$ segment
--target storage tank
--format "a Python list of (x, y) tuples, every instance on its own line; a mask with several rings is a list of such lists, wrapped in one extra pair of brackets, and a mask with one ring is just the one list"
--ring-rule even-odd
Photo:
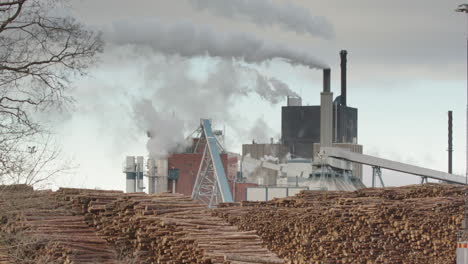
[(135, 157), (133, 156), (127, 156), (124, 168), (124, 172), (126, 175), (126, 192), (128, 193), (132, 193), (136, 192), (136, 168)]

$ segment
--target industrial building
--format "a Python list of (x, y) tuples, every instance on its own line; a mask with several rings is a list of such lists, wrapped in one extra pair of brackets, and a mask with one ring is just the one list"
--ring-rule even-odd
[[(244, 157), (248, 155), (252, 158), (259, 160), (263, 160), (267, 159), (267, 161), (277, 163), (285, 163), (287, 160), (288, 148), (283, 144), (277, 144), (271, 143), (269, 144), (244, 144), (242, 147), (242, 156)], [(256, 183), (260, 185), (271, 186), (277, 184), (278, 176), (278, 171), (266, 168), (259, 167), (255, 168), (250, 172), (244, 169), (243, 163), (241, 163), (241, 170), (242, 174), (245, 178), (246, 182)]]
[(323, 89), (320, 94), (321, 102), (320, 106), (302, 106), (302, 98), (288, 97), (287, 106), (282, 108), (281, 125), (282, 134), (280, 142), (244, 144), (242, 148), (242, 158), (226, 151), (218, 138), (223, 136), (222, 131), (213, 130), (211, 120), (201, 118), (200, 127), (196, 130), (197, 136), (190, 136), (192, 143), (184, 152), (174, 153), (163, 159), (157, 160), (149, 159), (144, 167), (143, 157), (127, 157), (124, 170), (127, 181), (127, 192), (146, 192), (143, 182), (143, 176), (148, 176), (148, 193), (170, 192), (188, 195), (204, 203), (209, 207), (216, 207), (218, 203), (248, 200), (265, 200), (292, 195), (302, 190), (354, 191), (365, 187), (362, 181), (362, 165), (372, 166), (372, 186), (375, 186), (376, 178), (380, 179), (380, 184), (383, 188), (382, 169), (401, 172), (421, 177), (423, 182), (432, 179), (453, 183), (465, 183), (465, 178), (451, 174), (363, 154), (363, 146), (358, 144), (358, 109), (347, 106), (347, 51), (341, 51), (341, 95), (335, 98), (331, 90), (331, 69), (323, 69)]
[[(282, 117), (281, 115), (282, 124), (281, 128), (282, 142), (287, 148), (292, 158), (301, 158), (314, 159), (314, 154), (313, 147), (315, 143), (320, 143), (320, 116), (321, 106), (309, 106), (287, 105), (282, 108)], [(340, 96), (335, 99), (333, 107), (333, 143), (357, 144), (358, 138), (358, 109), (339, 104)]]
[[(124, 168), (127, 180), (126, 185), (126, 193), (139, 192), (145, 192), (143, 175), (148, 178), (147, 184), (148, 188), (147, 192), (151, 194), (164, 192), (184, 194), (184, 195), (191, 196), (193, 192), (200, 166), (204, 156), (204, 151), (206, 144), (206, 140), (196, 137), (192, 139), (192, 145), (187, 148), (185, 152), (179, 153), (173, 153), (164, 159), (147, 159), (145, 167), (144, 164), (144, 158), (140, 156), (136, 157), (132, 156), (127, 156)], [(234, 201), (241, 201), (246, 200), (246, 187), (256, 187), (258, 184), (243, 182), (238, 180), (239, 162), (239, 155), (223, 151), (219, 155), (228, 183)]]
[[(347, 106), (346, 68), (347, 60), (347, 51), (341, 51), (341, 76), (342, 80), (341, 95), (334, 99), (331, 90), (331, 69), (324, 69), (323, 90), (321, 94), (321, 106), (303, 106), (301, 97), (288, 97), (287, 106), (282, 107), (281, 124), (282, 135), (280, 142), (265, 144), (245, 144), (242, 148), (242, 160), (238, 155), (227, 152), (217, 138), (223, 136), (222, 131), (212, 129), (211, 120), (202, 119), (196, 135), (191, 137), (192, 144), (184, 152), (172, 153), (162, 160), (148, 159), (145, 167), (143, 157), (127, 157), (124, 170), (127, 178), (127, 192), (143, 192), (154, 193), (169, 192), (190, 195), (195, 199), (201, 200), (209, 206), (225, 201), (259, 200), (262, 196), (267, 200), (278, 197), (292, 195), (303, 189), (338, 190), (352, 191), (364, 187), (362, 183), (362, 165), (320, 158), (321, 146), (342, 148), (357, 153), (362, 153), (362, 146), (357, 144), (358, 136), (358, 109)], [(148, 190), (144, 189), (143, 174), (148, 177)]]
[[(362, 183), (362, 164), (352, 164), (352, 179), (357, 178), (358, 185), (350, 183), (341, 183), (329, 185), (324, 183), (328, 181), (321, 178), (320, 184), (313, 184), (309, 181), (312, 179), (313, 169), (311, 165), (318, 156), (323, 136), (331, 141), (331, 146), (341, 148), (358, 153), (363, 153), (363, 146), (358, 144), (358, 109), (347, 105), (347, 51), (343, 50), (340, 54), (341, 64), (341, 94), (334, 99), (330, 87), (331, 72), (328, 68), (324, 72), (324, 90), (321, 105), (309, 106), (302, 105), (302, 97), (288, 97), (286, 106), (282, 106), (281, 117), (281, 142), (274, 144), (243, 144), (243, 158), (248, 155), (252, 158), (278, 164), (282, 164), (281, 169), (300, 172), (292, 167), (302, 162), (306, 168), (300, 171), (302, 175), (300, 179), (295, 175), (277, 171), (263, 166), (245, 176), (248, 181), (257, 183), (266, 186), (295, 183), (314, 188), (334, 190), (353, 190), (364, 187)], [(329, 124), (330, 128), (326, 129)]]
[[(302, 158), (313, 159), (315, 155), (313, 148), (315, 143), (320, 143), (321, 129), (321, 105), (313, 106), (302, 106), (302, 98), (293, 99), (288, 97), (287, 106), (282, 107), (281, 126), (281, 135), (282, 143), (287, 146), (292, 158)], [(332, 125), (333, 127), (333, 143), (354, 144), (358, 144), (358, 109), (347, 105), (347, 51), (344, 50), (340, 52), (341, 64), (341, 95), (335, 98), (333, 105)]]

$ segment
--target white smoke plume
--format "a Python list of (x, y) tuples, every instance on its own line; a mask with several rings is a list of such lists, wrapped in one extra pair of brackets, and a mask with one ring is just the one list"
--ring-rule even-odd
[(306, 9), (287, 1), (281, 0), (282, 4), (272, 0), (188, 0), (196, 9), (208, 11), (216, 15), (234, 19), (239, 19), (246, 20), (261, 26), (266, 26), (279, 25), (283, 30), (293, 31), (297, 33), (305, 33), (314, 36), (330, 39), (334, 36), (334, 30), (332, 25), (324, 17), (314, 16)]
[[(196, 129), (199, 124), (200, 118), (210, 118), (215, 121), (224, 121), (240, 134), (246, 133), (241, 129), (245, 126), (236, 127), (237, 119), (236, 113), (231, 111), (240, 99), (256, 94), (261, 98), (273, 104), (279, 102), (280, 98), (296, 94), (280, 81), (264, 76), (258, 71), (228, 60), (218, 60), (213, 66), (214, 71), (202, 80), (190, 76), (194, 66), (191, 61), (177, 57), (165, 57), (147, 66), (144, 75), (147, 87), (153, 87), (154, 92), (147, 99), (134, 101), (133, 106), (134, 114), (140, 130), (150, 132), (151, 138), (146, 146), (151, 156), (156, 158), (165, 156), (175, 150), (179, 150), (188, 145), (184, 141), (184, 135)], [(263, 124), (256, 122), (258, 126), (252, 134), (259, 134), (259, 140), (266, 140), (268, 131), (266, 124), (263, 120)], [(265, 96), (270, 90), (273, 95)]]
[(224, 31), (216, 30), (206, 26), (198, 25), (194, 25), (186, 22), (176, 23), (165, 23), (155, 19), (143, 21), (123, 21), (115, 23), (112, 28), (106, 35), (109, 41), (121, 45), (132, 44), (150, 46), (156, 51), (166, 55), (178, 55), (189, 58), (199, 56), (222, 57), (220, 58), (242, 60), (248, 63), (259, 63), (266, 62), (276, 59), (281, 59), (293, 65), (302, 65), (312, 68), (322, 69), (328, 67), (325, 63), (317, 59), (309, 52), (289, 45), (285, 43), (274, 43), (259, 38), (251, 34), (245, 33), (229, 33)]
[(284, 99), (285, 96), (300, 96), (294, 92), (283, 82), (275, 78), (268, 78), (258, 73), (257, 74), (257, 94), (264, 99), (274, 104), (278, 103), (280, 99)]
[(159, 157), (163, 157), (173, 151), (181, 150), (186, 146), (184, 140), (184, 123), (173, 114), (162, 112), (158, 112), (150, 100), (146, 99), (133, 102), (134, 112), (136, 121), (140, 129), (142, 129), (147, 132), (149, 139), (147, 143), (147, 147), (150, 157), (156, 158)]

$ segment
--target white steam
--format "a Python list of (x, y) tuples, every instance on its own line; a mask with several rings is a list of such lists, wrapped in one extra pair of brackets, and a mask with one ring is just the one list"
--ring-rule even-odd
[(151, 138), (147, 145), (150, 156), (158, 158), (166, 155), (185, 146), (184, 136), (198, 127), (200, 118), (211, 118), (219, 125), (225, 122), (234, 130), (240, 134), (250, 135), (262, 132), (259, 139), (264, 140), (268, 131), (266, 123), (261, 124), (257, 122), (258, 126), (255, 133), (247, 133), (241, 130), (246, 126), (242, 125), (237, 126), (237, 113), (232, 110), (240, 99), (255, 95), (273, 104), (279, 103), (280, 99), (296, 94), (287, 87), (287, 85), (278, 80), (266, 77), (256, 70), (238, 64), (228, 60), (218, 60), (213, 67), (213, 71), (205, 78), (195, 78), (192, 73), (195, 67), (191, 61), (176, 56), (165, 58), (148, 65), (144, 72), (146, 87), (153, 87), (153, 93), (149, 95), (147, 99), (133, 101), (134, 116), (140, 130), (150, 132)]
[(291, 90), (285, 83), (275, 78), (268, 78), (262, 75), (257, 72), (257, 89), (256, 91), (259, 96), (265, 100), (271, 102), (269, 103), (275, 104), (279, 103), (279, 100), (285, 98), (285, 96), (294, 96), (298, 97), (299, 95)]
[(143, 99), (134, 102), (133, 107), (134, 108), (135, 120), (139, 128), (147, 132), (149, 139), (147, 143), (147, 148), (151, 157), (162, 157), (174, 151), (181, 150), (185, 147), (184, 142), (184, 123), (173, 114), (162, 112), (158, 112), (151, 101), (147, 99)]
[(150, 46), (156, 51), (166, 55), (179, 55), (183, 57), (209, 56), (230, 59), (242, 60), (248, 63), (259, 63), (266, 62), (276, 59), (281, 59), (293, 65), (303, 65), (312, 68), (324, 69), (327, 65), (314, 57), (311, 53), (305, 50), (301, 50), (296, 47), (292, 47), (285, 43), (280, 44), (267, 41), (247, 33), (229, 33), (224, 31), (214, 30), (212, 28), (188, 23), (163, 23), (162, 21), (154, 20), (141, 21), (137, 22), (133, 20), (114, 23), (111, 31), (106, 33), (107, 39), (116, 44), (123, 45), (132, 44)]
[(300, 7), (288, 1), (281, 0), (282, 4), (272, 0), (188, 0), (197, 10), (206, 10), (216, 15), (234, 19), (239, 19), (246, 20), (261, 26), (268, 26), (277, 25), (286, 30), (301, 33), (305, 33), (314, 36), (322, 37), (326, 39), (331, 39), (334, 34), (333, 26), (324, 17), (314, 16), (306, 8)]

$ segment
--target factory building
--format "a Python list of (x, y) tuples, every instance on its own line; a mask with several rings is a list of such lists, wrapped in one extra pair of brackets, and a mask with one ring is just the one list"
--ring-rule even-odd
[[(287, 106), (282, 107), (281, 126), (282, 143), (287, 146), (292, 158), (300, 158), (313, 159), (316, 153), (313, 151), (315, 143), (320, 143), (321, 129), (321, 106), (303, 106), (301, 98), (294, 98), (288, 97)], [(340, 51), (341, 63), (341, 95), (335, 98), (333, 105), (332, 131), (332, 139), (333, 143), (348, 144), (358, 144), (358, 109), (347, 105), (347, 51)]]
[[(269, 168), (263, 165), (245, 179), (250, 182), (254, 182), (264, 186), (273, 186), (276, 178), (276, 184), (283, 184), (296, 181), (296, 184), (301, 185), (298, 181), (304, 181), (304, 185), (312, 189), (317, 188), (332, 190), (353, 190), (365, 187), (362, 183), (362, 165), (350, 163), (347, 169), (352, 173), (346, 172), (346, 177), (342, 176), (344, 172), (332, 171), (325, 173), (319, 167), (322, 162), (318, 156), (321, 144), (325, 142), (324, 147), (336, 147), (345, 149), (349, 151), (362, 154), (363, 146), (358, 144), (358, 109), (347, 105), (347, 51), (341, 51), (341, 94), (334, 99), (331, 90), (331, 69), (324, 69), (323, 90), (321, 94), (321, 104), (313, 106), (303, 106), (301, 97), (288, 97), (286, 106), (281, 108), (281, 140), (279, 144), (249, 144), (243, 145), (242, 152), (244, 158), (248, 154), (251, 158), (280, 165)], [(315, 169), (323, 172), (311, 172), (310, 164), (315, 164)], [(294, 169), (291, 165), (301, 165), (305, 169)], [(277, 171), (278, 167), (284, 169), (290, 172)], [(290, 174), (300, 173), (300, 178)]]
[[(284, 163), (287, 161), (288, 147), (282, 144), (277, 144), (271, 143), (269, 144), (244, 144), (242, 147), (242, 156), (249, 156), (255, 159), (262, 160), (266, 160), (270, 162), (277, 163)], [(266, 186), (276, 185), (278, 177), (278, 171), (272, 170), (267, 168), (257, 167), (252, 171), (244, 170), (242, 167), (241, 170), (246, 178), (246, 181), (252, 183), (256, 183), (260, 185), (268, 185)]]
[[(358, 144), (337, 143), (333, 143), (331, 147), (341, 148), (351, 152), (362, 154), (363, 154), (363, 146)], [(356, 163), (352, 163), (352, 168), (354, 176), (358, 178), (362, 181), (363, 173), (363, 165), (361, 164)], [(313, 150), (314, 156), (318, 156), (317, 155), (320, 151), (320, 143), (314, 143)]]
[[(126, 193), (139, 192), (144, 192), (143, 175), (148, 178), (148, 193), (162, 193), (166, 192), (183, 194), (191, 197), (193, 191), (206, 143), (205, 141), (198, 138), (192, 138), (193, 144), (182, 153), (173, 153), (164, 159), (148, 159), (146, 163), (147, 170), (144, 173), (143, 166), (143, 157), (134, 157), (130, 156), (126, 158), (126, 165), (124, 166), (127, 182)], [(233, 153), (223, 152), (220, 155), (234, 201), (242, 201), (246, 199), (246, 187), (256, 187), (257, 184), (236, 181), (239, 169), (238, 155)]]
[[(231, 201), (247, 200), (249, 191), (254, 195), (264, 191), (266, 198), (276, 196), (275, 191), (288, 194), (291, 188), (291, 193), (302, 189), (337, 190), (351, 191), (364, 187), (362, 183), (362, 165), (327, 159), (318, 154), (322, 147), (336, 147), (359, 153), (363, 153), (363, 147), (358, 144), (358, 109), (347, 105), (346, 72), (346, 51), (341, 51), (341, 75), (342, 82), (341, 95), (334, 99), (331, 89), (331, 69), (324, 69), (323, 88), (321, 95), (321, 106), (303, 106), (301, 97), (288, 97), (287, 106), (282, 107), (281, 122), (281, 141), (276, 143), (272, 141), (268, 144), (245, 144), (242, 148), (242, 158), (239, 163), (238, 155), (225, 152), (218, 137), (222, 135), (222, 131), (212, 131), (210, 120), (202, 119), (204, 123), (199, 129), (200, 136), (192, 138), (192, 144), (183, 153), (172, 153), (165, 160), (148, 161), (148, 180), (150, 193), (172, 192), (187, 195), (206, 195), (205, 191), (200, 191), (199, 187), (206, 182), (210, 184), (220, 179), (225, 179), (222, 185), (223, 195), (231, 192), (226, 197)], [(141, 170), (142, 166), (142, 158), (127, 159), (128, 165), (125, 170), (127, 179), (127, 192), (143, 191)], [(205, 180), (223, 170), (222, 177)], [(201, 181), (196, 181), (200, 170), (200, 176)], [(207, 190), (217, 190), (208, 186)], [(214, 157), (211, 150), (215, 150)]]
[[(178, 154), (173, 154), (168, 157), (168, 165), (169, 171), (178, 170), (178, 179), (169, 179), (168, 186), (168, 191), (191, 196), (202, 158), (203, 153), (176, 153)], [(238, 167), (238, 156), (228, 153), (223, 153), (220, 155), (228, 181), (232, 182), (237, 177)]]
[[(314, 143), (320, 143), (320, 138), (321, 106), (309, 106), (287, 105), (282, 108), (282, 117), (281, 115), (282, 124), (281, 128), (282, 142), (287, 148), (292, 158), (300, 158), (313, 159), (314, 155), (313, 149)], [(358, 134), (358, 109), (339, 104), (340, 97), (335, 100), (333, 108), (333, 143), (357, 144)]]

